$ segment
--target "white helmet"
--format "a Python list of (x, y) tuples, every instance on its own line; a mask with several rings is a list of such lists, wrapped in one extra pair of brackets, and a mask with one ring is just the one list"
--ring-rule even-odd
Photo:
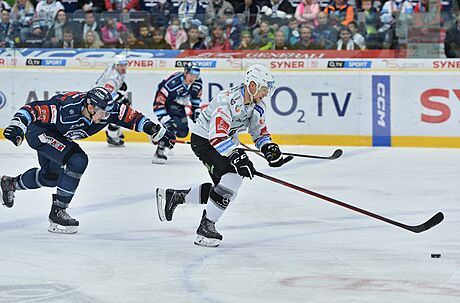
[[(274, 88), (275, 81), (273, 73), (264, 65), (260, 64), (256, 64), (249, 67), (246, 73), (246, 79), (245, 83), (248, 88), (248, 91), (251, 97), (257, 94), (261, 87), (266, 87), (269, 91), (269, 96)], [(249, 83), (254, 82), (257, 86), (256, 92), (253, 95), (249, 90)]]
[(114, 56), (114, 64), (117, 65), (119, 64), (123, 65), (127, 65), (128, 63), (128, 61), (125, 55), (123, 54), (119, 54)]

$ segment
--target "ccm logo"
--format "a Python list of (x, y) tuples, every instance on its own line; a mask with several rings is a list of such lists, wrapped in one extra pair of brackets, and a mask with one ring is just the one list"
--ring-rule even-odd
[[(437, 115), (430, 115), (422, 113), (421, 118), (422, 121), (428, 123), (441, 123), (447, 121), (451, 115), (451, 111), (448, 105), (439, 101), (444, 98), (447, 102), (450, 97), (450, 91), (446, 89), (429, 89), (422, 93), (420, 100), (422, 105), (426, 108), (434, 111), (438, 111), (440, 113)], [(455, 95), (458, 101), (460, 101), (460, 89), (454, 89), (452, 90)]]
[(378, 119), (377, 124), (382, 127), (386, 127), (385, 116), (386, 116), (385, 109), (385, 85), (382, 83), (378, 83), (377, 86), (377, 111)]

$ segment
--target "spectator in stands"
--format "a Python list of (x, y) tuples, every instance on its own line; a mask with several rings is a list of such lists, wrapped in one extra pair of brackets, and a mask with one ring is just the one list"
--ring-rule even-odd
[(17, 31), (14, 26), (13, 22), (10, 19), (10, 11), (5, 8), (4, 7), (1, 11), (0, 33), (0, 47), (14, 47), (15, 43), (15, 40), (18, 35)]
[(266, 20), (265, 20), (261, 22), (260, 27), (254, 30), (253, 35), (254, 39), (254, 43), (258, 45), (260, 50), (269, 50), (271, 49), (273, 45), (275, 40), (275, 36), (272, 29), (271, 29), (268, 21)]
[(84, 1), (74, 0), (60, 0), (61, 3), (64, 7), (64, 11), (67, 13), (72, 13), (77, 10), (82, 9), (83, 4), (82, 2)]
[(108, 12), (117, 11), (126, 13), (130, 11), (138, 11), (140, 7), (139, 6), (139, 0), (105, 0), (105, 7)]
[(205, 12), (205, 10), (203, 6), (201, 6), (198, 0), (182, 0), (182, 1), (178, 7), (178, 16), (182, 23), (183, 24), (187, 23), (187, 21), (193, 19), (204, 20)]
[(272, 50), (288, 50), (292, 49), (290, 45), (286, 44), (285, 35), (283, 31), (281, 30), (279, 30), (275, 32), (275, 42), (272, 47)]
[(139, 27), (139, 31), (138, 40), (139, 41), (143, 44), (143, 48), (148, 49), (152, 48), (151, 46), (153, 42), (153, 36), (151, 31), (153, 30), (153, 29), (150, 24), (146, 22), (142, 22)]
[(352, 35), (351, 30), (347, 27), (342, 27), (339, 32), (339, 36), (340, 38), (337, 42), (335, 50), (360, 50), (360, 47), (351, 39)]
[(82, 37), (86, 37), (87, 30), (88, 31), (94, 31), (98, 33), (99, 36), (101, 32), (101, 31), (100, 27), (96, 20), (96, 18), (94, 12), (90, 10), (85, 12), (85, 21), (80, 31), (82, 35)]
[(206, 19), (208, 24), (210, 24), (214, 23), (217, 19), (221, 19), (223, 17), (225, 9), (230, 9), (234, 12), (234, 9), (231, 3), (225, 0), (210, 0), (210, 1), (206, 10)]
[(315, 43), (312, 34), (312, 30), (310, 27), (306, 26), (302, 26), (300, 29), (300, 39), (295, 46), (295, 49), (300, 50), (311, 50), (320, 49), (320, 46)]
[(231, 50), (232, 48), (230, 44), (230, 41), (224, 37), (224, 28), (225, 28), (224, 24), (220, 23), (214, 23), (212, 27), (211, 35), (211, 39), (209, 43), (208, 44), (208, 49), (213, 50), (221, 51), (222, 50)]
[(296, 10), (295, 13), (295, 17), (299, 23), (300, 25), (305, 24), (309, 26), (309, 27), (313, 29), (318, 26), (318, 23), (317, 16), (320, 11), (320, 7), (316, 0), (302, 0), (302, 2), (298, 5)]
[(126, 26), (111, 17), (106, 17), (106, 25), (101, 28), (101, 36), (102, 40), (107, 47), (117, 47), (124, 44), (123, 37), (127, 30)]
[(188, 32), (188, 37), (187, 41), (181, 44), (179, 48), (181, 50), (202, 50), (207, 48), (205, 44), (203, 39), (199, 37), (199, 30), (198, 26), (194, 25), (193, 25), (189, 27)]
[(358, 45), (361, 50), (367, 49), (366, 48), (366, 43), (365, 39), (359, 32), (358, 23), (355, 21), (353, 21), (349, 23), (348, 27), (350, 30), (352, 36), (352, 40)]
[(157, 28), (159, 27), (166, 28), (171, 16), (176, 13), (176, 9), (170, 1), (164, 0), (141, 0), (141, 10), (149, 12), (151, 15), (151, 21), (153, 26)]
[(245, 1), (239, 3), (239, 5), (235, 7), (235, 13), (244, 15), (244, 23), (246, 28), (248, 29), (252, 29), (258, 25), (260, 21), (261, 16), (260, 13), (260, 7), (256, 2), (255, 4), (255, 0), (243, 0)]
[(318, 20), (319, 24), (318, 27), (313, 30), (313, 37), (316, 42), (320, 48), (329, 50), (330, 49), (334, 49), (336, 45), (338, 38), (338, 33), (337, 29), (330, 24), (328, 19), (329, 15), (324, 12), (320, 12), (318, 15)]
[(264, 19), (268, 20), (270, 24), (272, 24), (274, 29), (278, 29), (280, 26), (288, 24), (289, 19), (295, 14), (295, 9), (289, 1), (290, 0), (270, 0), (265, 2), (261, 9), (261, 13), (264, 15)]
[(45, 38), (45, 42), (44, 47), (54, 48), (61, 44), (62, 44), (64, 28), (65, 28), (69, 27), (69, 23), (67, 20), (67, 16), (64, 10), (59, 10), (56, 15), (55, 20), (53, 24), (47, 32)]
[(236, 47), (236, 49), (241, 50), (255, 50), (259, 48), (257, 44), (255, 44), (252, 40), (251, 32), (248, 30), (243, 30), (241, 34), (241, 40), (240, 44)]
[[(441, 25), (445, 28), (449, 28), (452, 26), (453, 18), (453, 6), (454, 8), (453, 0), (441, 0), (441, 11), (442, 23)], [(457, 11), (458, 9), (458, 4), (460, 4), (460, 0), (457, 3)]]
[(444, 43), (444, 48), (445, 54), (447, 58), (460, 58), (460, 12), (457, 12), (456, 21), (448, 31), (447, 31)]
[(168, 44), (165, 40), (164, 31), (160, 28), (154, 28), (152, 32), (153, 36), (153, 43), (151, 44), (151, 48), (153, 49), (172, 50), (171, 45)]
[(286, 41), (286, 45), (287, 44), (291, 46), (295, 45), (298, 41), (300, 37), (299, 29), (297, 20), (295, 17), (291, 17), (289, 21), (288, 26), (282, 26), (280, 29), (284, 32)]
[(17, 0), (12, 8), (11, 15), (11, 19), (18, 29), (20, 33), (20, 41), (23, 42), (27, 39), (31, 30), (31, 27), (35, 10), (33, 4), (28, 0)]
[(103, 42), (102, 42), (98, 33), (98, 32), (92, 30), (88, 30), (85, 35), (84, 38), (84, 43), (83, 47), (86, 48), (100, 48), (104, 46)]
[(325, 8), (324, 12), (328, 14), (331, 24), (337, 28), (339, 28), (342, 26), (348, 26), (349, 23), (354, 20), (354, 11), (352, 6), (348, 5), (347, 0), (335, 0), (335, 2), (329, 5)]
[(60, 48), (81, 48), (84, 46), (74, 39), (74, 33), (71, 27), (65, 27), (63, 33), (63, 41), (57, 46)]
[(222, 19), (223, 23), (225, 23), (225, 30), (224, 28), (226, 40), (227, 39), (228, 39), (232, 48), (236, 47), (239, 44), (240, 40), (239, 41), (242, 29), (243, 31), (243, 27), (240, 23), (239, 20), (234, 14), (233, 10), (232, 10), (228, 8), (224, 11), (224, 15)]
[[(383, 24), (379, 31), (384, 32), (385, 34), (383, 45), (384, 48), (388, 48), (395, 49), (399, 47), (399, 38), (405, 38), (405, 34), (410, 23), (412, 18), (413, 12), (413, 7), (410, 1), (404, 0), (390, 0), (385, 2), (382, 8), (380, 18)], [(398, 27), (395, 26), (397, 19), (398, 21)]]
[(136, 35), (132, 32), (128, 32), (127, 37), (126, 48), (134, 50), (136, 49), (140, 49), (144, 48), (144, 44), (137, 39)]
[(168, 27), (166, 31), (165, 38), (166, 42), (170, 45), (172, 49), (177, 50), (181, 44), (187, 41), (187, 33), (181, 28), (179, 18), (175, 17), (171, 20), (171, 24)]
[(64, 10), (63, 5), (59, 1), (53, 0), (42, 0), (37, 4), (36, 9), (36, 13), (32, 27), (33, 27), (33, 34), (39, 37), (44, 37), (46, 32), (52, 25), (54, 21), (56, 15), (59, 10)]

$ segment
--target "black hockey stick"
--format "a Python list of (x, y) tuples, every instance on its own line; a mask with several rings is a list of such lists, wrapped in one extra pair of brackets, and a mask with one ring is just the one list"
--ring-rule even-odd
[[(293, 159), (293, 156), (287, 156), (283, 158), (283, 162), (282, 166), (283, 165), (287, 163)], [(249, 150), (250, 148), (250, 147), (242, 143), (241, 144), (242, 146)], [(263, 158), (265, 157), (259, 152), (256, 153), (256, 154)]]
[[(343, 153), (344, 152), (340, 149), (338, 149), (334, 151), (334, 153), (330, 156), (320, 156), (303, 154), (291, 153), (287, 153), (283, 152), (282, 154), (286, 156), (300, 157), (307, 158), (317, 159), (332, 160), (339, 158)], [(258, 150), (254, 149), (247, 148), (245, 151), (254, 152), (259, 152)]]
[(427, 230), (439, 224), (444, 218), (443, 212), (439, 212), (423, 224), (413, 226), (404, 224), (379, 215), (357, 207), (321, 194), (301, 187), (256, 171), (254, 174), (257, 176), (288, 187), (318, 198), (335, 204), (352, 210), (371, 217), (385, 222), (399, 227), (410, 231), (415, 233), (419, 233)]

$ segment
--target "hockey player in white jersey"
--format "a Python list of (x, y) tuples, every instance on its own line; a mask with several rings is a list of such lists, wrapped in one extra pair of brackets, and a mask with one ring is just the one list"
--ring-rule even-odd
[(192, 150), (207, 168), (214, 184), (206, 183), (194, 188), (184, 190), (166, 189), (157, 188), (156, 193), (157, 211), (161, 221), (171, 221), (174, 211), (178, 205), (184, 203), (207, 204), (202, 216), (197, 232), (196, 245), (211, 247), (218, 247), (223, 237), (216, 231), (215, 224), (223, 214), (230, 202), (234, 200), (241, 185), (244, 177), (252, 179), (255, 171), (252, 163), (249, 159), (244, 150), (238, 147), (239, 142), (238, 137), (239, 132), (248, 131), (252, 138), (257, 148), (261, 150), (270, 166), (278, 167), (283, 164), (282, 154), (278, 145), (272, 142), (265, 123), (265, 105), (262, 100), (269, 95), (274, 88), (274, 77), (271, 71), (263, 65), (257, 64), (248, 68), (246, 75), (245, 84), (219, 92), (198, 118), (191, 135)]
[[(110, 91), (113, 99), (116, 102), (127, 105), (131, 105), (131, 101), (127, 98), (127, 86), (124, 80), (127, 68), (128, 61), (125, 55), (121, 54), (114, 56), (114, 63), (107, 67), (106, 69), (96, 82), (94, 87), (103, 87)], [(119, 126), (115, 124), (109, 124), (106, 131), (108, 147), (124, 147), (124, 142), (123, 140), (124, 136)]]

